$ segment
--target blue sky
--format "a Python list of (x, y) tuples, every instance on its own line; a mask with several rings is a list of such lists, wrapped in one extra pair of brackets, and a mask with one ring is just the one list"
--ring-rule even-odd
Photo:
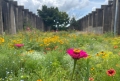
[(34, 12), (32, 13), (37, 13), (37, 9), (41, 9), (42, 7), (42, 5), (47, 5), (48, 7), (55, 6), (53, 7), (58, 7), (60, 11), (64, 11), (68, 13), (70, 17), (74, 17), (73, 16), (77, 19), (79, 19), (88, 14), (89, 13), (90, 13), (96, 9), (96, 8), (100, 8), (102, 4), (103, 5), (106, 5), (108, 2), (108, 0), (16, 0), (14, 1), (18, 1), (18, 5), (24, 5), (25, 9), (30, 9), (28, 10)]

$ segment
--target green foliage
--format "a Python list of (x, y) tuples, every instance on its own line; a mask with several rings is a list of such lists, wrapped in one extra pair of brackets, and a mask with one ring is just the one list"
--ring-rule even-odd
[[(34, 30), (35, 31), (25, 32), (21, 32), (15, 35), (7, 35), (1, 36), (5, 41), (0, 43), (0, 81), (22, 81), (20, 80), (29, 81), (36, 81), (41, 79), (43, 81), (70, 81), (73, 67), (74, 60), (65, 52), (69, 48), (80, 48), (80, 49), (85, 51), (89, 54), (88, 58), (82, 58), (77, 61), (75, 72), (74, 79), (73, 81), (88, 81), (89, 77), (94, 79), (94, 81), (119, 81), (120, 79), (119, 74), (120, 76), (120, 53), (119, 49), (120, 43), (120, 37), (117, 37), (113, 38), (112, 36), (102, 35), (97, 36), (93, 34), (82, 34), (74, 32), (68, 32), (64, 31), (58, 32), (41, 32)], [(115, 69), (116, 73), (114, 76), (108, 76), (106, 73), (107, 70), (112, 68)], [(17, 43), (23, 43), (24, 45), (23, 47), (19, 48), (15, 48), (13, 45)], [(49, 43), (51, 43), (47, 46), (45, 46)]]
[(70, 21), (70, 27), (73, 27), (73, 29), (77, 29), (79, 25), (79, 24), (75, 18), (74, 16)]
[(51, 30), (56, 30), (58, 28), (62, 27), (66, 27), (69, 23), (69, 17), (67, 13), (65, 12), (58, 11), (60, 10), (56, 7), (55, 9), (55, 7), (51, 7), (49, 8), (45, 5), (43, 5), (42, 8), (42, 10), (38, 10), (40, 9), (36, 10), (38, 11), (38, 15), (43, 19), (45, 27), (45, 30), (47, 30), (49, 26), (49, 30), (51, 26)]

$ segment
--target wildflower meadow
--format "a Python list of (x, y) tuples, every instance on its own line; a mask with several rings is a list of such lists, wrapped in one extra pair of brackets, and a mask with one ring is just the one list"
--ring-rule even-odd
[(14, 35), (5, 35), (5, 34), (0, 36), (0, 81), (119, 81), (120, 79), (120, 50), (120, 37), (118, 36), (114, 37), (111, 33), (107, 33), (102, 35), (98, 35), (90, 33), (82, 33), (73, 31), (43, 32), (34, 29), (30, 31), (28, 31), (20, 32)]

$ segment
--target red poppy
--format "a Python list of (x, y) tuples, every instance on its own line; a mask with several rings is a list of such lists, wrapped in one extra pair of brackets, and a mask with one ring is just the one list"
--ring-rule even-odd
[(117, 72), (113, 69), (110, 69), (106, 71), (107, 75), (110, 76), (114, 76), (116, 73)]

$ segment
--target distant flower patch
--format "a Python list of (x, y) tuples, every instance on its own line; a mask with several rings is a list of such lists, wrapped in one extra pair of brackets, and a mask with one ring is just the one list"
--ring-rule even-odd
[(18, 48), (20, 48), (24, 46), (24, 44), (15, 44), (14, 46)]

